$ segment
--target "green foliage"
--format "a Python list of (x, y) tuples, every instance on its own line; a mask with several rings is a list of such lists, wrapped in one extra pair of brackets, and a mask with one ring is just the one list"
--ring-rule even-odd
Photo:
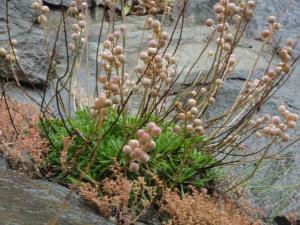
[[(98, 181), (110, 176), (112, 166), (116, 160), (123, 169), (125, 174), (131, 179), (135, 179), (138, 175), (144, 176), (147, 182), (151, 182), (152, 178), (148, 175), (147, 170), (155, 173), (170, 187), (176, 187), (185, 189), (189, 185), (200, 187), (206, 184), (218, 174), (212, 169), (209, 170), (203, 169), (216, 161), (213, 158), (210, 154), (204, 153), (198, 148), (203, 141), (203, 137), (179, 134), (173, 132), (174, 124), (166, 123), (158, 124), (162, 129), (162, 134), (155, 140), (156, 144), (156, 148), (150, 152), (150, 160), (147, 165), (143, 165), (137, 175), (128, 171), (128, 160), (122, 151), (122, 147), (127, 143), (129, 139), (136, 138), (135, 134), (143, 120), (130, 116), (121, 116), (111, 130), (110, 127), (115, 121), (117, 116), (115, 112), (111, 111), (101, 130), (97, 130), (97, 123), (87, 108), (78, 112), (70, 119), (66, 123), (70, 132), (74, 134), (81, 133), (74, 136), (68, 150), (67, 161), (70, 168), (62, 171), (60, 159), (64, 146), (64, 138), (68, 137), (69, 135), (61, 119), (47, 120), (43, 120), (42, 132), (49, 140), (51, 144), (48, 155), (45, 161), (45, 166), (55, 173), (55, 177), (66, 182), (75, 181), (84, 170), (90, 161), (94, 150), (97, 151), (96, 159), (88, 173), (84, 178), (88, 180)], [(109, 130), (109, 131), (103, 139), (99, 138)]]

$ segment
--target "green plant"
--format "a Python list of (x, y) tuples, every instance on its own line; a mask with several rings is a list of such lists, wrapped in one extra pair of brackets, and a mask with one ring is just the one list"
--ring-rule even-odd
[[(212, 155), (201, 151), (201, 145), (203, 142), (203, 136), (193, 136), (189, 135), (185, 136), (181, 133), (174, 133), (174, 123), (161, 123), (162, 130), (161, 134), (155, 141), (157, 146), (149, 153), (150, 159), (148, 163), (143, 165), (139, 173), (145, 177), (147, 181), (151, 182), (151, 178), (147, 173), (147, 169), (157, 174), (161, 180), (171, 187), (179, 187), (186, 190), (189, 184), (200, 188), (205, 184), (213, 179), (217, 174), (211, 169), (204, 168), (216, 162)], [(43, 133), (47, 135), (51, 144), (48, 155), (46, 159), (46, 166), (48, 165), (58, 178), (70, 181), (73, 179), (78, 179), (80, 174), (89, 163), (93, 149), (96, 147), (101, 135), (96, 126), (97, 124), (95, 118), (91, 115), (90, 110), (86, 108), (77, 112), (67, 123), (71, 132), (80, 132), (82, 135), (75, 136), (66, 147), (64, 140), (69, 135), (61, 119), (44, 121), (45, 126), (41, 126)], [(84, 178), (88, 180), (99, 181), (110, 176), (111, 172), (111, 167), (116, 160), (130, 179), (135, 179), (138, 175), (127, 170), (129, 159), (122, 150), (123, 147), (129, 139), (137, 138), (136, 131), (136, 126), (141, 120), (132, 116), (122, 116), (118, 121), (114, 128), (101, 140), (101, 143), (96, 150), (97, 154), (96, 159), (91, 168)], [(115, 111), (111, 110), (108, 117), (103, 126), (101, 132), (106, 132), (115, 120), (117, 115)], [(67, 148), (67, 163), (70, 169), (64, 170), (61, 165), (62, 152)], [(81, 137), (84, 136), (86, 140)]]

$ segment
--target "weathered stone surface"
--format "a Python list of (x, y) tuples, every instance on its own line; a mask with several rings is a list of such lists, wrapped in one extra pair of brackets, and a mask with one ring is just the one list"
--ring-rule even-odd
[[(42, 225), (47, 224), (54, 217), (62, 203), (64, 198), (68, 192), (67, 189), (59, 185), (45, 181), (41, 181), (33, 180), (24, 175), (11, 170), (4, 170), (0, 169), (0, 225)], [(59, 218), (59, 225), (110, 225), (114, 224), (97, 215), (97, 212), (90, 208), (80, 197), (75, 194), (74, 193), (72, 198), (69, 202), (68, 206), (64, 213)]]
[[(46, 76), (48, 68), (47, 67), (47, 56), (45, 46), (45, 40), (43, 32), (35, 23), (36, 19), (36, 16), (31, 8), (31, 0), (24, 0), (20, 1), (14, 0), (8, 2), (9, 28), (12, 38), (16, 39), (18, 43), (16, 47), (16, 54), (19, 58), (20, 68), (15, 64), (14, 69), (19, 81), (23, 81), (29, 84), (33, 84), (39, 86), (45, 85)], [(0, 46), (9, 49), (7, 28), (6, 23), (6, 0), (0, 0)], [(14, 77), (10, 66), (4, 60), (0, 60), (1, 69), (0, 72), (1, 77), (13, 78)]]
[[(43, 0), (44, 3), (50, 6), (58, 7), (61, 6), (61, 2), (63, 5), (64, 6), (68, 7), (73, 0), (61, 0), (63, 1), (59, 0)], [(102, 0), (87, 0), (88, 5), (89, 7), (93, 7), (98, 5), (102, 3)]]
[(6, 160), (3, 154), (0, 153), (0, 169), (7, 169), (8, 167)]

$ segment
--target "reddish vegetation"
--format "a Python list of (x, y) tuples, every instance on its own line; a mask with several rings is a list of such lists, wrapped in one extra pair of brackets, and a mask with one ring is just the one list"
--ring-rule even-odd
[(177, 192), (166, 192), (164, 195), (162, 210), (170, 215), (171, 219), (169, 221), (168, 225), (187, 225), (185, 224), (194, 225), (259, 225), (262, 223), (259, 221), (254, 222), (232, 201), (227, 199), (223, 199), (216, 196), (213, 197), (207, 194), (207, 191), (204, 189), (201, 191), (194, 190), (192, 194), (185, 195), (183, 198), (180, 198)]
[(8, 98), (0, 97), (0, 115), (1, 113), (0, 122), (1, 126), (0, 131), (0, 139), (1, 151), (11, 159), (14, 164), (16, 164), (29, 160), (25, 158), (30, 157), (37, 165), (42, 161), (43, 155), (47, 153), (47, 141), (40, 136), (37, 125), (39, 117), (38, 116), (38, 112), (33, 106), (29, 105), (21, 104), (8, 99)]

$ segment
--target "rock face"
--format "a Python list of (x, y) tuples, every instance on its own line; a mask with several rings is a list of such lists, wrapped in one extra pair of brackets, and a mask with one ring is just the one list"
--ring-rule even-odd
[[(28, 84), (33, 84), (37, 86), (44, 86), (47, 72), (47, 55), (45, 49), (45, 40), (43, 32), (36, 24), (35, 26), (36, 16), (31, 9), (31, 0), (21, 0), (23, 1), (14, 0), (12, 1), (8, 1), (9, 28), (12, 38), (16, 39), (18, 43), (16, 47), (16, 54), (19, 58), (20, 69), (16, 64), (14, 67), (15, 73), (20, 81), (26, 82)], [(0, 47), (4, 47), (8, 50), (9, 49), (7, 28), (6, 23), (6, 0), (0, 0)], [(3, 60), (0, 60), (1, 69), (0, 73), (0, 77), (13, 78), (11, 67)]]
[[(45, 181), (36, 181), (29, 178), (25, 175), (19, 174), (11, 170), (6, 170), (0, 169), (0, 220), (1, 225), (42, 225), (47, 224), (54, 217), (62, 203), (64, 198), (69, 191), (67, 189), (56, 184)], [(72, 198), (69, 202), (68, 206), (63, 215), (59, 217), (59, 225), (111, 225), (113, 224), (97, 215), (97, 212), (92, 209), (77, 195), (73, 194)]]
[[(73, 0), (61, 0), (63, 1), (59, 0), (43, 0), (44, 3), (51, 6), (57, 7), (61, 6), (61, 2), (63, 5), (63, 6), (68, 7)], [(99, 5), (104, 1), (101, 0), (88, 0), (87, 2), (89, 7), (93, 7)]]
[(8, 166), (5, 158), (3, 154), (0, 153), (0, 169), (7, 169)]
[(278, 38), (282, 36), (283, 40), (289, 37), (295, 38), (299, 35), (300, 23), (300, 0), (295, 0), (291, 1), (285, 0), (270, 0), (260, 1), (258, 0), (255, 9), (254, 18), (251, 23), (249, 33), (252, 33), (256, 37), (260, 37), (260, 33), (263, 29), (267, 27), (267, 20), (269, 16), (277, 16), (282, 13), (282, 15), (278, 18), (279, 22), (283, 25), (283, 28), (276, 34)]

